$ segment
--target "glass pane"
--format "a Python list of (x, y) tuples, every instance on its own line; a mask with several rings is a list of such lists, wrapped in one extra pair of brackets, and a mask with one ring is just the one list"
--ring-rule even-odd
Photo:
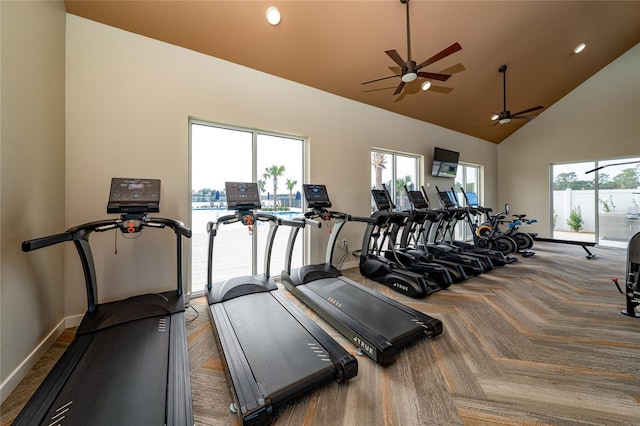
[[(303, 206), (302, 188), (303, 178), (303, 140), (278, 136), (257, 134), (257, 171), (259, 186), (262, 191), (262, 199), (263, 211), (288, 219), (302, 212)], [(286, 245), (290, 228), (283, 226), (277, 230), (272, 252), (270, 271), (271, 275), (280, 275), (283, 269), (286, 251)], [(263, 224), (258, 227), (258, 239), (257, 246), (258, 250), (257, 269), (259, 273), (264, 273), (264, 253), (268, 228), (268, 224)], [(299, 233), (292, 260), (292, 268), (303, 266), (303, 244), (299, 242), (303, 239), (303, 233)]]
[(629, 240), (635, 233), (640, 232), (640, 163), (640, 158), (604, 161), (598, 163), (598, 167), (607, 166), (597, 171), (598, 185), (599, 244), (607, 246), (626, 247)]
[[(392, 167), (393, 163), (393, 156), (387, 153), (372, 151), (371, 156), (371, 189), (382, 189), (383, 182), (391, 192), (391, 185), (393, 173)], [(376, 210), (375, 204), (372, 198), (371, 202), (372, 204), (372, 212)]]
[(396, 155), (396, 176), (394, 190), (395, 188), (395, 196), (396, 210), (400, 211), (405, 210), (410, 210), (411, 206), (408, 200), (405, 189), (405, 185), (411, 190), (419, 189), (418, 184), (418, 159), (415, 157)]
[[(221, 216), (233, 213), (226, 210), (226, 199), (223, 186), (225, 181), (252, 181), (252, 136), (250, 132), (234, 130), (192, 123), (191, 129), (192, 205), (191, 215), (192, 233), (191, 243), (192, 247), (192, 287), (195, 292), (205, 287), (207, 278), (208, 242), (209, 235), (206, 231), (207, 222), (212, 221)], [(238, 223), (230, 225), (221, 225), (214, 242), (213, 281), (218, 282), (236, 276), (251, 275), (252, 269), (251, 239), (246, 228)]]
[(594, 169), (594, 162), (552, 165), (552, 189), (553, 193), (552, 206), (552, 238), (595, 242), (596, 221), (595, 202), (595, 173), (584, 174), (585, 172)]

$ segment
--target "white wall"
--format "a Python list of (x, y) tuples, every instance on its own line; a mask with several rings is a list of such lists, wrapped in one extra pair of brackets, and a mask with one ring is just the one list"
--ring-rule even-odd
[(0, 400), (3, 400), (47, 347), (64, 317), (63, 248), (59, 246), (22, 254), (21, 241), (64, 231), (64, 106), (65, 10), (62, 1), (1, 1), (0, 5), (1, 23), (0, 75), (1, 93), (0, 196), (1, 236), (0, 293)]
[(581, 85), (568, 95), (542, 112), (538, 117), (503, 142), (498, 147), (499, 180), (498, 189), (500, 205), (509, 202), (513, 213), (521, 212), (537, 218), (539, 222), (535, 230), (543, 236), (549, 235), (551, 221), (550, 212), (550, 163), (571, 162), (626, 157), (638, 157), (640, 153), (640, 44), (635, 46)]
[[(309, 181), (327, 185), (336, 209), (356, 215), (369, 215), (370, 147), (386, 148), (427, 155), (429, 164), (434, 145), (461, 151), (461, 160), (486, 165), (485, 182), (488, 202), (496, 202), (496, 145), (358, 103), (253, 70), (74, 16), (67, 15), (67, 53), (66, 225), (70, 226), (104, 217), (109, 183), (112, 176), (161, 178), (163, 187), (161, 215), (189, 222), (188, 117), (192, 117), (227, 124), (309, 137)], [(174, 275), (172, 263), (155, 264), (155, 259), (173, 259), (173, 245), (148, 232), (141, 240), (118, 242), (119, 256), (113, 256), (113, 235), (95, 238), (95, 251), (99, 282), (101, 295), (110, 299), (158, 286), (157, 281), (170, 282)], [(67, 315), (82, 313), (85, 307), (82, 272), (69, 247), (65, 264)], [(351, 224), (344, 232), (351, 248), (361, 245), (362, 230)], [(315, 240), (312, 246), (312, 261), (319, 261), (324, 255), (323, 241)]]

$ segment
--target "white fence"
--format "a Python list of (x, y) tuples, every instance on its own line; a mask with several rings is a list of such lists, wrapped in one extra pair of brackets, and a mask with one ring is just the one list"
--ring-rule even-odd
[(573, 231), (567, 223), (572, 210), (579, 208), (583, 222), (580, 232), (591, 233), (595, 232), (596, 224), (596, 209), (599, 216), (599, 230), (600, 238), (619, 239), (626, 240), (640, 228), (640, 187), (636, 190), (622, 189), (616, 189), (598, 190), (598, 200), (595, 200), (595, 190), (573, 190), (569, 189), (553, 191), (553, 210), (554, 230), (563, 231)]

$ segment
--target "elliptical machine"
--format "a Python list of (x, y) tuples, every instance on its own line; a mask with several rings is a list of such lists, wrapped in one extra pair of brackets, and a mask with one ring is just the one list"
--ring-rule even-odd
[(382, 190), (371, 190), (379, 210), (373, 213), (367, 224), (363, 238), (359, 269), (362, 275), (380, 283), (384, 284), (397, 291), (411, 297), (419, 298), (440, 290), (443, 288), (430, 278), (427, 273), (411, 271), (399, 261), (390, 259), (386, 253), (385, 244), (387, 240), (390, 250), (395, 250), (394, 241), (388, 240), (391, 228), (396, 220), (405, 221), (405, 215), (397, 212), (391, 212), (386, 192)]
[(626, 299), (626, 309), (621, 311), (622, 314), (637, 318), (640, 318), (640, 312), (637, 312), (635, 308), (640, 306), (640, 232), (634, 235), (630, 240), (628, 245), (626, 275), (627, 279), (624, 292), (622, 291), (617, 278), (613, 278), (612, 280), (620, 293), (625, 295)]

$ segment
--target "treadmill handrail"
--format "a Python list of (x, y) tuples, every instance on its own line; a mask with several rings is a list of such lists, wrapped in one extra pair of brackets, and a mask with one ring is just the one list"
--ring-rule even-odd
[[(264, 271), (263, 275), (268, 279), (270, 276), (270, 260), (276, 233), (279, 225), (289, 221), (282, 219), (275, 215), (259, 212), (255, 212), (252, 210), (237, 210), (232, 214), (221, 216), (207, 223), (207, 231), (209, 234), (208, 253), (207, 272), (207, 282), (206, 287), (209, 292), (213, 289), (213, 263), (214, 243), (220, 223), (224, 225), (241, 222), (247, 226), (246, 218), (251, 217), (257, 221), (269, 222), (270, 226), (267, 238), (267, 243), (264, 256)], [(293, 222), (290, 226), (296, 227), (301, 225), (299, 222)]]
[[(98, 296), (95, 266), (89, 241), (90, 235), (94, 232), (102, 232), (120, 228), (123, 221), (123, 217), (90, 222), (70, 228), (65, 232), (22, 242), (22, 251), (27, 252), (68, 241), (73, 241), (79, 255), (84, 272), (87, 295), (88, 312), (95, 312)], [(185, 227), (183, 223), (172, 219), (151, 217), (144, 215), (141, 219), (140, 227), (161, 228), (168, 227), (172, 229), (176, 235), (177, 265), (177, 287), (178, 295), (182, 295), (182, 236), (190, 238), (192, 234), (191, 230)]]

